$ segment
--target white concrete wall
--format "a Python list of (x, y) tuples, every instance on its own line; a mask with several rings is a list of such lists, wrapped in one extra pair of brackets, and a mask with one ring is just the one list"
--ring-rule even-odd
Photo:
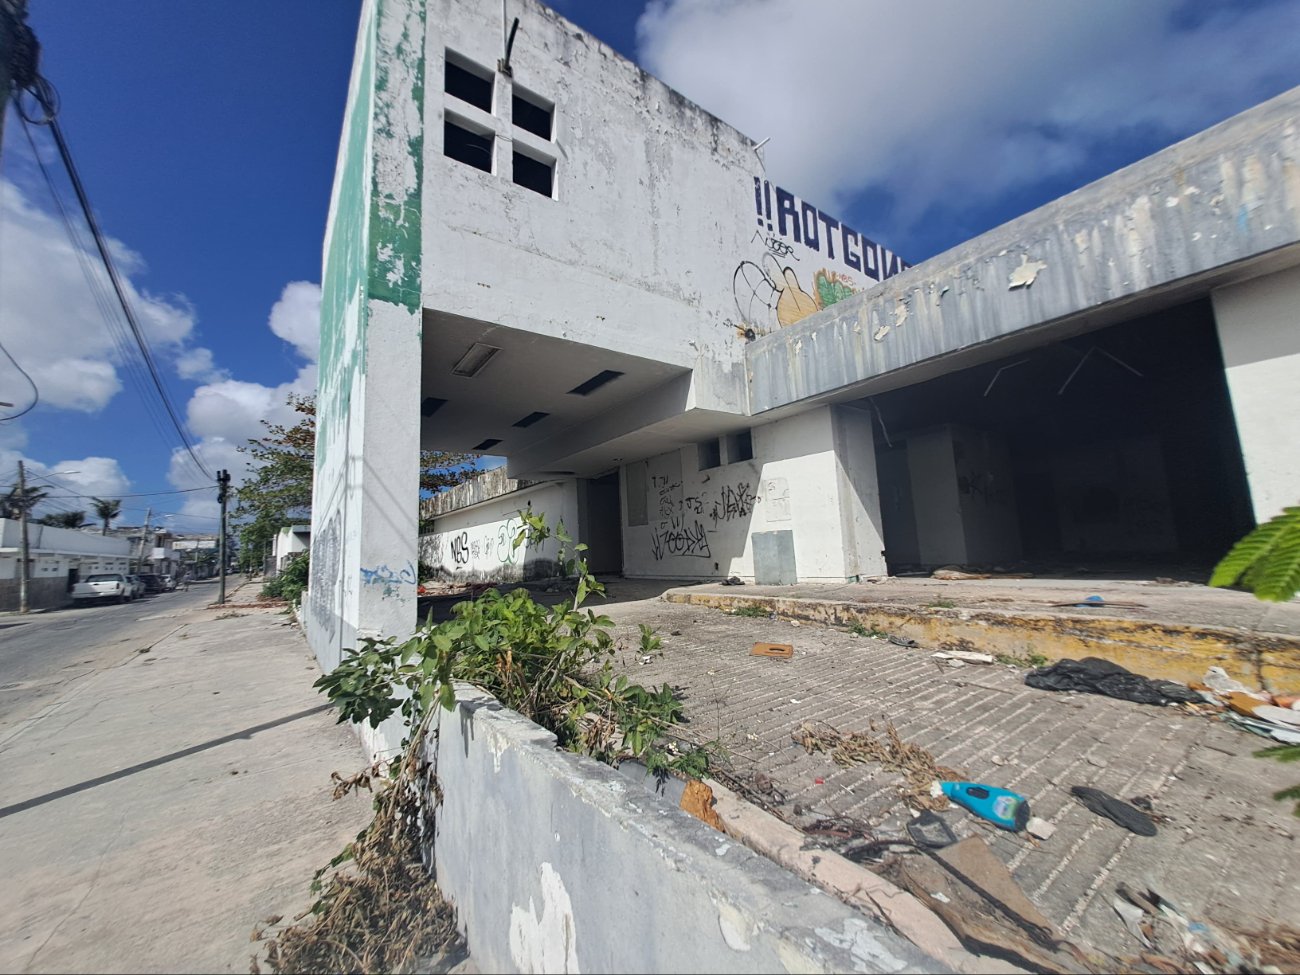
[(553, 735), (475, 689), (461, 687), (455, 712), (441, 712), (428, 749), (443, 795), (436, 809), (432, 856), (440, 892), (454, 905), (475, 969), (486, 972), (922, 972), (947, 970), (882, 925), (699, 821), (607, 766), (556, 748)]
[[(899, 260), (796, 196), (765, 182), (752, 140), (698, 107), (550, 9), (530, 0), (510, 3), (507, 16), (521, 19), (509, 77), (494, 70), (502, 51), (502, 6), (497, 0), (431, 0), (428, 7), (425, 204), (424, 241), (425, 261), (437, 271), (430, 308), (694, 368), (693, 407), (744, 412), (744, 374), (729, 368), (743, 357), (745, 326), (761, 334), (789, 324), (903, 266)], [(494, 109), (488, 113), (444, 93), (445, 50), (449, 49), (494, 74)], [(449, 112), (454, 122), (495, 134), (494, 172), (488, 173), (443, 156), (443, 124)], [(554, 103), (554, 137), (547, 141), (512, 124), (511, 95), (515, 85)], [(554, 160), (555, 198), (547, 198), (512, 183), (514, 148)]]
[(951, 428), (944, 426), (908, 434), (906, 440), (920, 562), (929, 565), (965, 563), (967, 555)]
[(1286, 507), (1300, 504), (1300, 268), (1294, 268), (1215, 291), (1211, 297), (1256, 520), (1263, 523)]
[[(846, 577), (883, 572), (878, 526), (878, 502), (869, 422), (853, 411), (824, 407), (752, 428), (754, 459), (700, 471), (696, 444), (643, 461), (644, 475), (622, 468), (624, 565), (627, 576), (694, 579), (736, 576), (751, 582), (755, 576), (752, 536), (755, 532), (792, 532), (797, 576), (802, 581), (843, 581)], [(646, 489), (646, 525), (629, 523), (638, 505), (628, 497), (643, 482)]]
[[(513, 543), (523, 525), (519, 515), (521, 509), (544, 515), (549, 527), (555, 530), (561, 523), (575, 542), (580, 542), (576, 484), (573, 479), (531, 487), (436, 517), (433, 531), (420, 537), (420, 560), (433, 569), (434, 578), (470, 581), (508, 581), (553, 575), (560, 545), (554, 537), (540, 544), (524, 544), (515, 550)], [(570, 545), (569, 558), (575, 557)]]

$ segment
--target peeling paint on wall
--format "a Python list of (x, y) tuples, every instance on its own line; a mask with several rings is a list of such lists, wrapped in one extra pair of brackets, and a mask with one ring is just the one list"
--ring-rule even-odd
[(509, 939), (511, 956), (520, 972), (551, 972), (580, 973), (576, 950), (576, 934), (571, 900), (561, 876), (549, 862), (543, 862), (540, 867), (541, 907), (540, 914), (531, 895), (526, 908), (516, 905), (512, 906)]

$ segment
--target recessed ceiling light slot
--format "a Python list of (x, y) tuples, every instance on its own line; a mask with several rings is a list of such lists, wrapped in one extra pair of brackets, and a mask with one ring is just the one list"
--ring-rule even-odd
[(454, 375), (470, 378), (474, 378), (501, 349), (482, 343), (476, 342), (465, 353), (452, 369)]
[(578, 386), (570, 390), (570, 394), (586, 396), (603, 386), (622, 376), (623, 372), (612, 370), (604, 370)]
[(526, 428), (551, 415), (546, 412), (535, 411), (515, 422), (513, 426), (519, 428)]
[(502, 442), (500, 439), (488, 438), (471, 448), (471, 451), (480, 452), (488, 450)]
[(427, 397), (422, 400), (420, 412), (423, 417), (427, 418), (432, 416), (443, 406), (447, 403), (448, 400), (434, 397)]

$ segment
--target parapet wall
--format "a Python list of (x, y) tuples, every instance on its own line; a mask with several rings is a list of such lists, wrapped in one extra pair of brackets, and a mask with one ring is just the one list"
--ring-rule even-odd
[(855, 972), (946, 971), (932, 959), (877, 923), (593, 760), (557, 750), (554, 736), (482, 692), (461, 685), (455, 712), (442, 712), (430, 750), (443, 798), (436, 814), (434, 864), (441, 891), (455, 906), (476, 970), (504, 972), (568, 971)]

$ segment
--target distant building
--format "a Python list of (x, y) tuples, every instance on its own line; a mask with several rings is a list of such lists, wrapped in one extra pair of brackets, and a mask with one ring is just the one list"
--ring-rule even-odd
[[(58, 528), (31, 523), (28, 528), (30, 566), (28, 601), (29, 607), (35, 609), (59, 607), (71, 603), (70, 593), (74, 583), (96, 572), (130, 572), (130, 546), (126, 539), (71, 529)], [(0, 610), (13, 611), (19, 609), (21, 568), (21, 522), (11, 519), (0, 519)]]
[[(532, 504), (589, 544), (594, 564), (631, 576), (764, 582), (840, 581), (945, 563), (1003, 565), (1029, 559), (1073, 565), (1211, 564), (1241, 534), (1300, 494), (1300, 189), (1300, 89), (1296, 89), (913, 268), (830, 213), (766, 179), (758, 146), (535, 0), (511, 0), (507, 14), (521, 22), (506, 64), (502, 7), (494, 0), (366, 0), (363, 10), (325, 243), (311, 584), (305, 610), (311, 644), (326, 667), (360, 636), (411, 632), (420, 562), (454, 578), (510, 578), (546, 571), (553, 551), (515, 551), (516, 511)], [(506, 456), (504, 472), (425, 505), (432, 529), (420, 542), (417, 467), (420, 446)]]
[(281, 528), (273, 543), (272, 550), (264, 566), (264, 575), (269, 579), (279, 574), (295, 556), (309, 550), (311, 531), (310, 525), (297, 525)]

